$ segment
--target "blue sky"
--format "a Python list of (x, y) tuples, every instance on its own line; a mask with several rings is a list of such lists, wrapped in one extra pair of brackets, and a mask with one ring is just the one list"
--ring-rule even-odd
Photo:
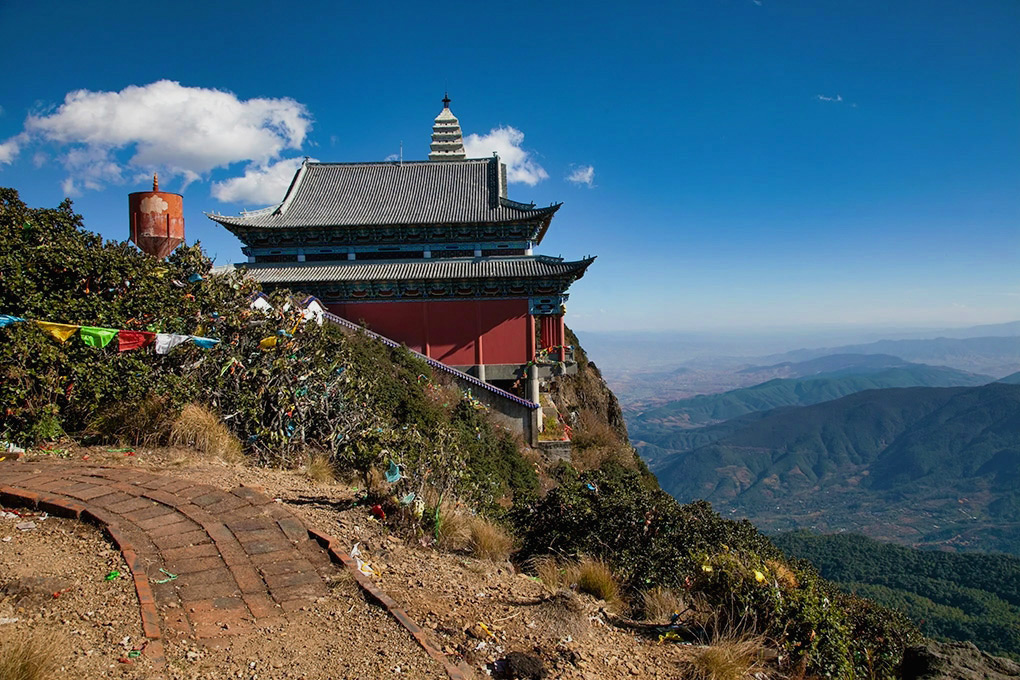
[(127, 238), (126, 193), (146, 188), (144, 177), (159, 168), (162, 188), (184, 192), (188, 240), (200, 239), (220, 263), (241, 260), (239, 244), (201, 213), (261, 207), (302, 156), (329, 161), (381, 160), (403, 148), (405, 159), (425, 158), (431, 125), (446, 87), (465, 132), (477, 135), (475, 148), (499, 147), (516, 162), (511, 198), (539, 203), (565, 202), (540, 251), (572, 258), (595, 253), (600, 259), (572, 289), (568, 322), (579, 329), (747, 329), (844, 324), (856, 326), (958, 326), (1020, 319), (1020, 2), (694, 0), (630, 5), (545, 3), (179, 3), (165, 7), (120, 3), (0, 3), (4, 83), (0, 91), (0, 184), (18, 188), (29, 205), (54, 206), (70, 191), (88, 227), (110, 238)]

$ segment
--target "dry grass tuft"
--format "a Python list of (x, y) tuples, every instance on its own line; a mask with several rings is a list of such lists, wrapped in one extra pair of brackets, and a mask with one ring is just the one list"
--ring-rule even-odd
[(744, 636), (733, 638), (718, 638), (707, 647), (696, 652), (691, 658), (692, 669), (693, 673), (691, 677), (697, 680), (742, 680), (763, 677), (764, 667), (760, 662), (764, 641), (758, 636)]
[(38, 631), (25, 635), (0, 637), (0, 680), (49, 680), (58, 668), (58, 654), (60, 650), (60, 641), (49, 632)]
[(578, 583), (578, 566), (576, 562), (562, 561), (549, 555), (532, 558), (531, 564), (542, 583), (554, 592), (561, 589), (569, 589)]
[(768, 560), (766, 564), (769, 569), (774, 574), (776, 579), (780, 585), (787, 589), (795, 589), (799, 587), (799, 580), (795, 572), (788, 565), (776, 560)]
[(620, 600), (620, 588), (616, 578), (608, 564), (601, 560), (585, 557), (577, 563), (577, 588), (579, 592), (586, 593), (611, 605), (619, 604)]
[(167, 408), (166, 399), (157, 395), (151, 394), (143, 399), (133, 402), (117, 402), (104, 407), (86, 429), (87, 436), (139, 446), (152, 446), (164, 441), (171, 427), (171, 411)]
[(674, 613), (681, 613), (685, 608), (685, 601), (679, 592), (672, 589), (661, 587), (656, 587), (644, 592), (642, 598), (642, 610), (645, 620), (652, 622), (658, 622), (669, 621)]
[(438, 505), (438, 521), (436, 527), (436, 536), (439, 546), (445, 550), (458, 551), (466, 551), (471, 547), (473, 519), (457, 501), (445, 499)]
[(244, 459), (240, 442), (218, 417), (206, 408), (196, 404), (185, 405), (171, 429), (170, 442), (175, 445), (192, 447), (215, 458), (231, 463), (238, 463)]
[(513, 539), (504, 528), (488, 519), (479, 516), (472, 518), (470, 525), (470, 547), (472, 554), (476, 557), (496, 562), (502, 562), (508, 560), (514, 546)]
[(305, 474), (312, 480), (318, 483), (325, 484), (332, 484), (336, 480), (334, 468), (328, 457), (322, 454), (311, 454), (306, 465)]

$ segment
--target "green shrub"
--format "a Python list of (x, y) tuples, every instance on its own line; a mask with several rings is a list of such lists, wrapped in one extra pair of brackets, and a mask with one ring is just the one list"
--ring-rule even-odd
[(542, 500), (514, 507), (512, 518), (522, 538), (521, 559), (535, 559), (552, 552), (563, 555), (588, 555), (607, 560), (631, 589), (640, 592), (659, 587), (675, 589), (710, 607), (713, 613), (706, 635), (738, 629), (767, 636), (774, 644), (783, 646), (793, 659), (805, 659), (811, 673), (830, 678), (890, 676), (907, 642), (918, 638), (916, 631), (904, 618), (867, 601), (849, 600), (807, 567), (787, 564), (780, 551), (748, 522), (722, 519), (705, 501), (682, 506), (639, 472), (610, 463), (598, 469), (578, 474), (566, 465), (555, 470), (559, 484)]

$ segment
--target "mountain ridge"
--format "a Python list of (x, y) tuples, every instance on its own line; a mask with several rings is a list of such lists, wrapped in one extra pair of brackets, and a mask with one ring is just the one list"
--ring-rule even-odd
[(713, 503), (723, 512), (745, 516), (767, 530), (813, 527), (822, 530), (854, 530), (885, 540), (950, 547), (1020, 552), (1020, 501), (1015, 482), (1020, 479), (1020, 386), (993, 382), (984, 386), (939, 388), (918, 387), (871, 390), (810, 406), (781, 408), (722, 428), (716, 440), (685, 452), (657, 456), (652, 467), (663, 487), (682, 502), (702, 498)]

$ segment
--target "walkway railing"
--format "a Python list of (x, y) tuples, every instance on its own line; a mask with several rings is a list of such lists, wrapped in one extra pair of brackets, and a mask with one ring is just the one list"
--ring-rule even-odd
[[(413, 354), (427, 363), (433, 368), (451, 375), (460, 381), (465, 382), (488, 391), (498, 396), (531, 409), (539, 409), (541, 405), (517, 396), (509, 392), (496, 387), (471, 375), (453, 368), (443, 363), (414, 350), (406, 348)], [(324, 319), (334, 324), (354, 331), (363, 333), (372, 338), (376, 339), (390, 347), (399, 348), (402, 344), (330, 312), (323, 312)]]

